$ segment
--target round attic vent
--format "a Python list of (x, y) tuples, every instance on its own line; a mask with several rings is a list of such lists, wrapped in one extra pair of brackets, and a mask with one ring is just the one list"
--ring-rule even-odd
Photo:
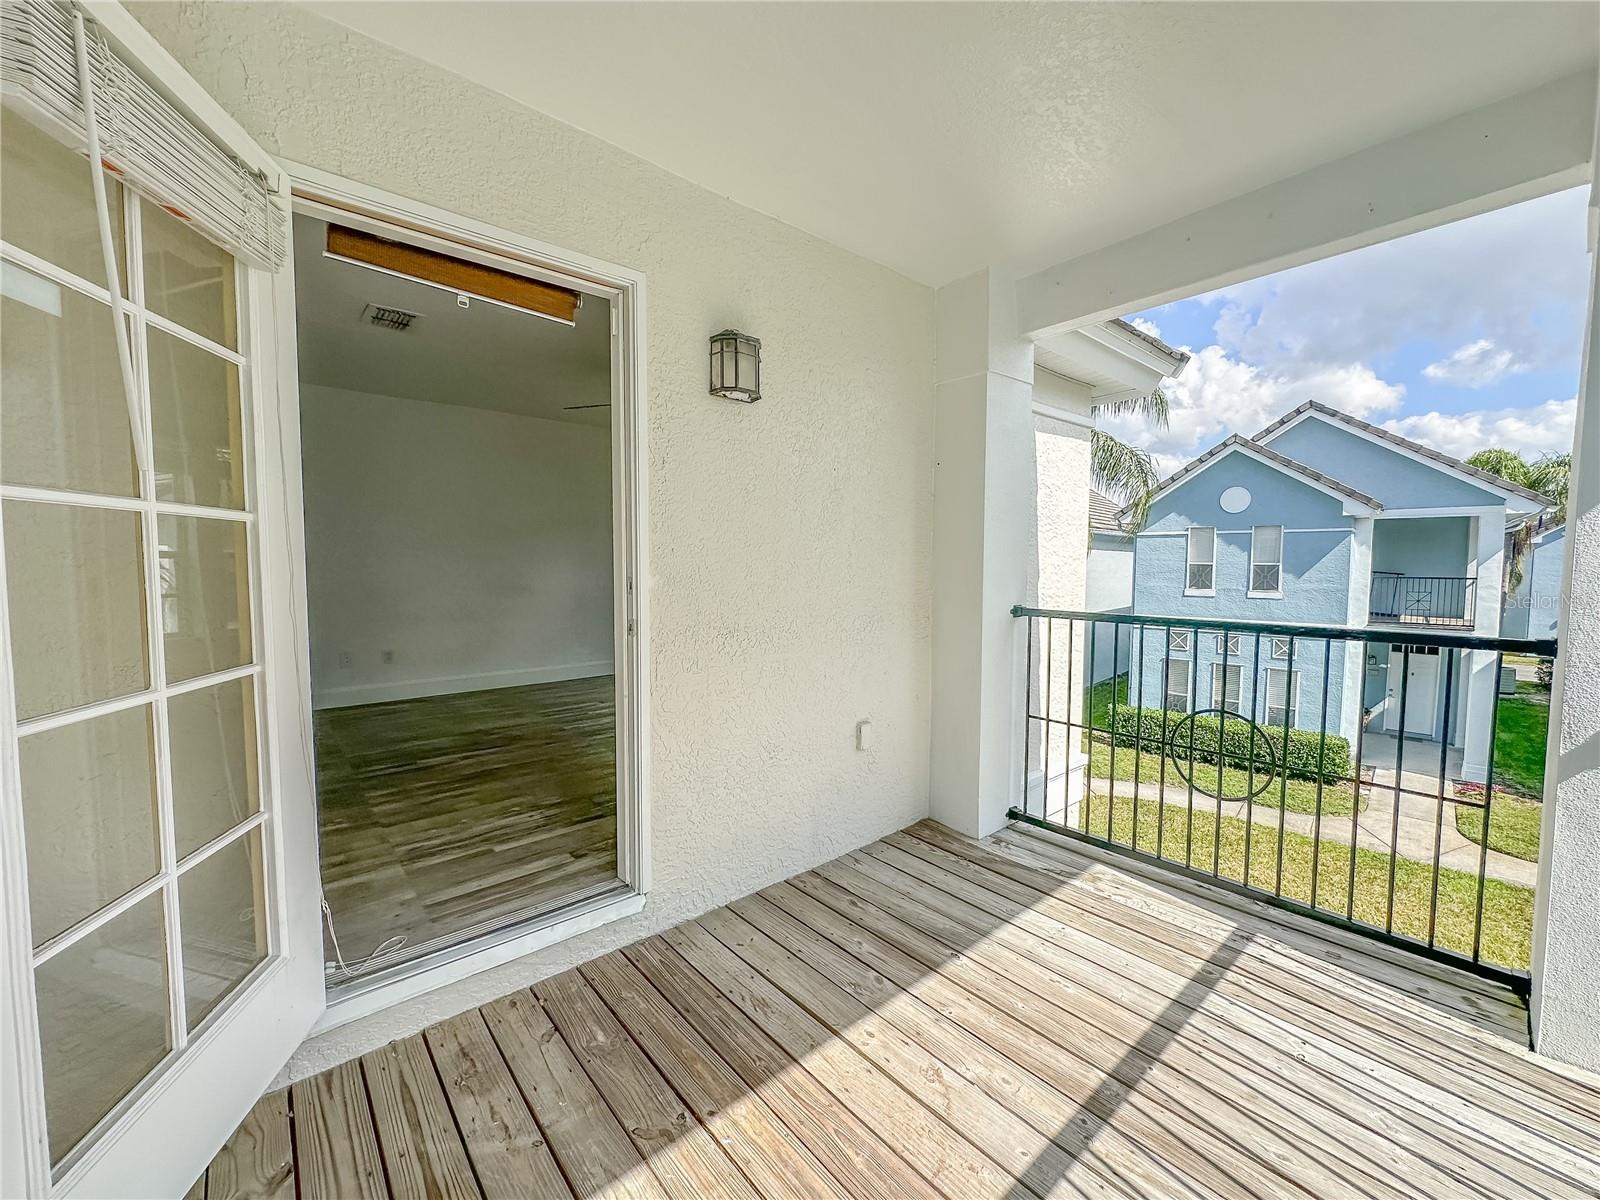
[(1227, 513), (1234, 514), (1240, 513), (1247, 509), (1252, 499), (1250, 492), (1244, 487), (1234, 486), (1226, 489), (1221, 495), (1219, 503), (1222, 509)]

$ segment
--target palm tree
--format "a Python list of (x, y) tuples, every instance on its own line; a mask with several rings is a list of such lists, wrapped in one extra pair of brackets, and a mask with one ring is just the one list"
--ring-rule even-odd
[(1527, 550), (1537, 532), (1565, 519), (1571, 468), (1571, 454), (1545, 453), (1530, 463), (1516, 452), (1501, 448), (1485, 448), (1466, 459), (1468, 464), (1546, 497), (1551, 501), (1551, 510), (1537, 520), (1526, 520), (1510, 534), (1507, 573), (1508, 589), (1515, 589), (1522, 581)]
[[(1141, 525), (1147, 514), (1151, 496), (1159, 482), (1159, 476), (1148, 453), (1096, 428), (1091, 435), (1090, 458), (1093, 483), (1096, 489), (1131, 506), (1130, 521), (1133, 526)], [(1169, 403), (1161, 388), (1156, 388), (1150, 394), (1112, 402), (1095, 407), (1096, 414), (1136, 413), (1145, 417), (1159, 429), (1166, 429), (1169, 421)]]

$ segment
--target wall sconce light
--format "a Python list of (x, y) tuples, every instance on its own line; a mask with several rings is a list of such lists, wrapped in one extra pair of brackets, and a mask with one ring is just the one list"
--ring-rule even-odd
[(760, 340), (731, 329), (726, 329), (710, 337), (710, 366), (709, 385), (711, 394), (750, 404), (760, 399)]

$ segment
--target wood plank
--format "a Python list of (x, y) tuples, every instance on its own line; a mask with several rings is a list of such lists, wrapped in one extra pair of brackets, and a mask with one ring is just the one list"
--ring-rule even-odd
[(358, 1063), (351, 1061), (292, 1085), (291, 1094), (300, 1194), (303, 1200), (387, 1200), (388, 1192), (365, 1088)]
[[(1203, 1195), (1172, 1174), (1157, 1167), (1143, 1151), (1096, 1118), (1083, 1121), (1083, 1108), (1034, 1075), (1028, 1063), (985, 1040), (989, 1025), (956, 1019), (968, 997), (954, 988), (930, 1002), (914, 988), (879, 973), (852, 953), (858, 942), (852, 937), (850, 952), (764, 895), (736, 901), (730, 908), (766, 936), (939, 1057), (1054, 1144), (1039, 1162), (1090, 1193), (1110, 1197), (1124, 1197), (1132, 1183), (1143, 1193)], [(808, 904), (828, 912), (792, 889), (782, 892), (803, 908)], [(916, 976), (927, 974), (913, 964)], [(768, 891), (779, 894), (784, 884)]]
[(939, 1195), (888, 1143), (825, 1089), (811, 1073), (797, 1063), (744, 1011), (727, 999), (662, 940), (651, 938), (618, 952), (673, 1008), (677, 1015), (734, 1069), (747, 1089), (759, 1096), (853, 1197), (902, 1197), (908, 1200), (935, 1200)]
[[(910, 990), (923, 993), (943, 1010), (983, 1022), (978, 1027), (1084, 1111), (1076, 1122), (1087, 1134), (1096, 1120), (1121, 1132), (1210, 1195), (1296, 1196), (1307, 1191), (1254, 1152), (1257, 1142), (1272, 1142), (1252, 1114), (1230, 1122), (1217, 1121), (1211, 1113), (1227, 1106), (1221, 1103), (1193, 1103), (1193, 1088), (1176, 1095), (1163, 1082), (1143, 1080), (1127, 1056), (1132, 1042), (1120, 1042), (1086, 1022), (1073, 1006), (1049, 1007), (1032, 1004), (1025, 989), (959, 947), (974, 943), (970, 935), (937, 915), (915, 912), (916, 906), (906, 901), (910, 924), (861, 899), (873, 891), (871, 879), (861, 879), (857, 896), (815, 874), (791, 879), (790, 884), (865, 927), (854, 945), (870, 957), (880, 943), (898, 954), (872, 956), (873, 965), (902, 979)], [(897, 903), (897, 895), (886, 890), (885, 906)], [(943, 942), (931, 933), (947, 933)]]
[(268, 1093), (259, 1100), (211, 1163), (206, 1178), (207, 1196), (212, 1200), (294, 1200), (295, 1188), (289, 1093), (285, 1090)]
[(183, 1200), (205, 1200), (207, 1184), (207, 1171), (203, 1170), (199, 1176), (184, 1194)]
[[(1385, 1063), (1353, 1054), (1341, 1056), (1339, 1046), (1325, 1037), (1290, 1027), (1248, 1004), (1220, 994), (1228, 989), (1227, 971), (1209, 967), (1203, 986), (1194, 984), (1202, 976), (1165, 972), (1100, 942), (1073, 955), (1050, 940), (1056, 931), (1035, 914), (1015, 913), (1031, 930), (1011, 926), (980, 905), (991, 903), (978, 893), (958, 899), (896, 869), (875, 855), (851, 856), (852, 865), (900, 890), (910, 912), (934, 911), (967, 927), (967, 939), (981, 933), (987, 941), (976, 955), (1051, 1004), (1066, 986), (1077, 992), (1069, 1010), (1130, 1045), (1149, 1035), (1151, 1021), (1171, 1035), (1162, 1056), (1172, 1064), (1148, 1063), (1153, 1080), (1181, 1068), (1174, 1089), (1185, 1079), (1204, 1079), (1221, 1095), (1226, 1095), (1271, 1138), (1288, 1138), (1293, 1158), (1315, 1153), (1337, 1165), (1340, 1155), (1299, 1134), (1281, 1133), (1277, 1125), (1292, 1129), (1303, 1124), (1296, 1087), (1281, 1088), (1278, 1075), (1262, 1066), (1284, 1058), (1290, 1046), (1296, 1054), (1315, 1056), (1329, 1080), (1353, 1090), (1352, 1101), (1409, 1113), (1419, 1130), (1428, 1130), (1452, 1116), (1449, 1106), (1431, 1111), (1417, 1108), (1412, 1095), (1426, 1085), (1414, 1079), (1409, 1090), (1389, 1085)], [(1506, 1192), (1532, 1197), (1572, 1186), (1572, 1162), (1557, 1148), (1545, 1147), (1553, 1169), (1567, 1174), (1567, 1182), (1507, 1155), (1498, 1143), (1514, 1135), (1498, 1128), (1487, 1133), (1464, 1126), (1452, 1132), (1475, 1142), (1474, 1155), (1498, 1165)], [(1218, 1062), (1241, 1031), (1255, 1037), (1253, 1071), (1247, 1061), (1244, 1075), (1219, 1074)], [(1387, 1180), (1390, 1187), (1408, 1187), (1406, 1179), (1384, 1170), (1384, 1156), (1375, 1151), (1370, 1176)], [(1117, 1003), (1107, 1004), (1109, 963), (1119, 972)], [(1256, 1114), (1273, 1112), (1273, 1124), (1264, 1126)], [(948, 886), (959, 891), (971, 886), (952, 878)], [(884, 846), (878, 853), (890, 856), (900, 853)], [(1338, 1114), (1317, 1112), (1318, 1122)], [(1076, 931), (1063, 929), (1061, 937), (1077, 937)]]
[(908, 1012), (897, 1014), (927, 1041), (919, 1040), (893, 1018), (862, 1002), (729, 908), (705, 914), (699, 923), (885, 1074), (909, 1090), (1022, 1183), (1041, 1196), (1108, 1196), (1114, 1193), (1106, 1178), (1059, 1146), (994, 1097), (997, 1091), (1015, 1100), (1023, 1072), (972, 1036), (906, 996)]
[(623, 957), (613, 954), (579, 967), (580, 972), (670, 1084), (744, 1172), (762, 1196), (786, 1200), (798, 1200), (847, 1195), (828, 1174), (825, 1168), (781, 1122), (760, 1096), (750, 1090), (729, 1065), (720, 1058)]
[(704, 928), (691, 921), (661, 935), (703, 977), (759, 1023), (779, 1044), (861, 1119), (884, 1131), (894, 1144), (903, 1148), (909, 1161), (949, 1197), (1013, 1197), (1022, 1192), (1033, 1194), (948, 1124), (934, 1116), (848, 1045), (834, 1038), (829, 1030)]
[(361, 1061), (373, 1107), (374, 1120), (393, 1200), (477, 1200), (481, 1195), (426, 1045), (418, 1034), (366, 1054)]
[(640, 1200), (665, 1200), (668, 1195), (587, 1076), (535, 997), (527, 991), (518, 991), (480, 1009), (524, 1097), (548, 1139), (553, 1152), (576, 1196)]
[(571, 1192), (481, 1016), (473, 1010), (423, 1031), (474, 1171), (487, 1200), (568, 1200)]
[[(1497, 1053), (1495, 1047), (1474, 1043), (1465, 1062), (1457, 1045), (1411, 1033), (1392, 1015), (1362, 1007), (1354, 1021), (1350, 1009), (1330, 1000), (1294, 972), (1241, 955), (1234, 958), (1234, 968), (1218, 982), (1217, 992), (1260, 1008), (1263, 996), (1270, 997), (1269, 1013), (1305, 1031), (1330, 1038), (1350, 1050), (1447, 1083), (1450, 1090), (1590, 1156), (1600, 1154), (1600, 1126), (1591, 1115), (1576, 1113), (1538, 1090), (1531, 1091), (1501, 1076), (1492, 1087), (1483, 1082), (1483, 1062)], [(974, 899), (960, 889), (969, 884), (985, 889), (976, 899), (992, 914), (1020, 913), (1019, 920), (1044, 939), (1067, 947), (1086, 946), (1085, 954), (1095, 955), (1108, 940), (1125, 945), (1145, 960), (1179, 974), (1189, 974), (1222, 949), (1213, 943), (1191, 941), (1179, 932), (1147, 928), (1143, 915), (1124, 912), (1119, 922), (1110, 922), (1065, 889), (1055, 888), (1052, 876), (993, 859), (979, 863), (913, 839), (905, 843), (912, 858), (928, 865), (928, 870), (896, 857), (900, 840), (876, 854), (934, 885)], [(985, 894), (1016, 906), (984, 900)], [(1092, 944), (1079, 937), (1086, 932), (1095, 936)]]
[(680, 1200), (699, 1200), (705, 1196), (755, 1197), (755, 1192), (731, 1160), (686, 1107), (579, 974), (570, 972), (535, 985), (534, 992), (587, 1074), (645, 1157), (668, 1194)]

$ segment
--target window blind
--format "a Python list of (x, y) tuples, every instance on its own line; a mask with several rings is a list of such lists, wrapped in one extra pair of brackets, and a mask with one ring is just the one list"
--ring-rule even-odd
[[(283, 263), (287, 245), (287, 220), (262, 178), (218, 145), (115, 54), (97, 25), (86, 17), (90, 73), (104, 166), (129, 186), (228, 251), (255, 266), (274, 271)], [(0, 84), (7, 104), (15, 106), (57, 138), (86, 153), (87, 138), (74, 49), (72, 7), (47, 0), (5, 0), (0, 5)]]

